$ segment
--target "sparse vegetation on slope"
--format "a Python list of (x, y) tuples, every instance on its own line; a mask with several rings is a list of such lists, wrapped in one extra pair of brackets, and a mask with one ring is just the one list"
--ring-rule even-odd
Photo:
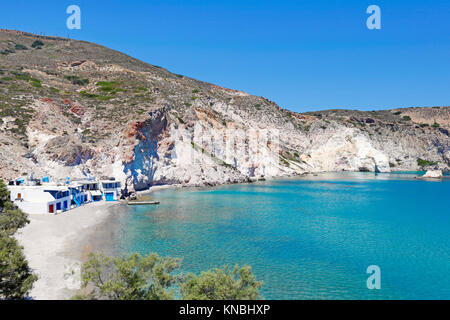
[[(49, 160), (56, 161), (53, 171), (44, 174), (57, 175), (67, 163), (63, 156), (69, 154), (81, 160), (73, 165), (73, 173), (102, 174), (114, 165), (132, 166), (127, 172), (130, 187), (145, 188), (152, 184), (172, 183), (202, 185), (246, 180), (251, 176), (300, 174), (309, 171), (332, 170), (358, 170), (360, 160), (365, 162), (364, 167), (373, 167), (372, 156), (367, 155), (361, 160), (355, 152), (345, 155), (335, 151), (322, 154), (324, 148), (342, 148), (350, 150), (370, 147), (373, 153), (385, 153), (381, 166), (385, 169), (393, 168), (386, 159), (400, 159), (395, 168), (399, 170), (418, 169), (416, 159), (426, 153), (428, 159), (444, 169), (449, 166), (449, 148), (448, 136), (450, 108), (412, 108), (363, 112), (355, 110), (326, 110), (300, 114), (283, 109), (268, 99), (221, 87), (172, 73), (160, 67), (147, 64), (126, 55), (95, 44), (56, 37), (39, 36), (26, 33), (2, 30), (0, 34), (0, 140), (0, 176), (10, 179), (24, 172), (40, 172), (51, 169), (41, 165)], [(278, 136), (264, 145), (272, 159), (250, 160), (250, 144), (259, 143), (261, 137), (242, 135), (244, 151), (233, 151), (232, 160), (224, 156), (225, 149), (217, 145), (215, 141), (206, 142), (199, 148), (188, 146), (197, 129), (223, 136), (223, 141), (231, 135), (250, 130), (265, 130)], [(217, 163), (210, 169), (202, 161), (181, 165), (176, 159), (189, 159), (182, 154), (189, 150)], [(149, 139), (153, 144), (146, 146), (147, 158), (136, 157), (136, 147)], [(55, 143), (62, 136), (71, 138), (66, 148), (74, 148), (76, 154)], [(161, 111), (165, 115), (151, 127), (141, 127)], [(275, 142), (279, 138), (280, 155), (275, 152)], [(137, 170), (146, 173), (138, 175)]]

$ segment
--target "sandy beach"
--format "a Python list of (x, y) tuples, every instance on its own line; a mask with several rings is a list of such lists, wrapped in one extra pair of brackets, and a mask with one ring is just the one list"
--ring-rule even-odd
[(18, 232), (17, 238), (24, 247), (24, 251), (31, 267), (39, 278), (30, 294), (31, 298), (49, 300), (70, 299), (80, 287), (80, 278), (79, 274), (81, 263), (86, 260), (89, 252), (103, 252), (107, 254), (112, 254), (114, 240), (120, 228), (120, 220), (125, 211), (125, 205), (118, 203), (92, 203), (66, 212), (58, 215), (29, 215), (30, 224)]

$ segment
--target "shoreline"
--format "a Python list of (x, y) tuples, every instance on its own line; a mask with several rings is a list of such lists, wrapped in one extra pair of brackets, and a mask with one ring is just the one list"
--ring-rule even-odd
[(29, 262), (30, 266), (38, 277), (30, 294), (30, 298), (40, 300), (56, 300), (69, 299), (76, 294), (80, 287), (80, 269), (82, 262), (86, 261), (89, 253), (94, 251), (113, 255), (114, 241), (120, 226), (119, 221), (124, 211), (121, 203), (108, 203), (102, 202), (89, 204), (58, 215), (28, 215), (30, 223), (17, 233), (16, 237), (24, 249), (24, 253)]
[[(91, 203), (81, 207), (73, 209), (58, 215), (27, 215), (31, 223), (17, 232), (16, 237), (24, 248), (24, 253), (29, 262), (30, 266), (38, 277), (38, 280), (30, 293), (30, 298), (41, 300), (54, 300), (69, 299), (78, 292), (80, 285), (80, 267), (91, 252), (99, 252), (109, 255), (115, 255), (116, 243), (121, 231), (122, 219), (127, 211), (127, 205), (120, 202), (100, 202), (98, 203)], [(137, 196), (148, 196), (158, 191), (169, 189), (211, 188), (211, 186), (195, 187), (176, 185), (153, 186), (148, 190), (139, 192)], [(265, 182), (297, 178), (322, 179), (320, 176), (327, 173), (320, 174), (310, 174), (299, 177), (287, 177), (275, 179), (269, 179)], [(408, 180), (430, 180), (430, 179), (409, 178)]]
[[(232, 183), (219, 183), (215, 185), (186, 185), (182, 184), (162, 185), (158, 185), (152, 186), (145, 190), (136, 191), (135, 193), (139, 199), (139, 197), (147, 197), (160, 191), (169, 190), (205, 189), (226, 186), (239, 185), (254, 184), (275, 181), (297, 179), (312, 178), (312, 179), (325, 176), (328, 178), (333, 175), (346, 174), (363, 174), (377, 176), (380, 178), (384, 177), (393, 179), (396, 178), (404, 178), (408, 176), (414, 176), (408, 179), (413, 179), (429, 181), (434, 181), (448, 179), (450, 178), (450, 171), (443, 171), (443, 177), (438, 179), (434, 178), (423, 178), (422, 175), (418, 175), (417, 172), (421, 172), (425, 173), (427, 171), (417, 171), (413, 170), (411, 171), (395, 171), (375, 173), (374, 171), (365, 172), (359, 171), (332, 171), (308, 172), (297, 175), (272, 177), (264, 178), (264, 180), (260, 180)], [(385, 176), (389, 174), (389, 177)]]

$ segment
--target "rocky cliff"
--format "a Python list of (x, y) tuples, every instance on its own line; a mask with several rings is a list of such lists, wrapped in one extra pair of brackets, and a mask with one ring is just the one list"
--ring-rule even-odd
[(299, 114), (281, 108), (269, 100), (171, 73), (160, 67), (147, 64), (120, 53), (95, 44), (54, 37), (44, 37), (16, 31), (1, 30), (0, 36), (0, 176), (5, 180), (32, 173), (36, 176), (48, 175), (54, 178), (96, 176), (113, 176), (123, 181), (127, 191), (144, 190), (154, 185), (172, 184), (189, 185), (209, 185), (247, 181), (264, 177), (284, 176), (323, 171), (366, 171), (417, 170), (427, 168), (450, 170), (450, 107), (396, 109), (367, 112), (348, 110), (330, 110)]

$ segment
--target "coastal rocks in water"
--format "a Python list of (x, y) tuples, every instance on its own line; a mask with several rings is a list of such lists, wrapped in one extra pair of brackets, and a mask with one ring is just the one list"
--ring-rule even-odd
[(134, 193), (131, 193), (127, 199), (128, 200), (137, 200), (137, 196), (136, 193), (132, 192)]
[(429, 170), (421, 177), (424, 178), (436, 178), (438, 179), (443, 177), (443, 175), (442, 170)]

